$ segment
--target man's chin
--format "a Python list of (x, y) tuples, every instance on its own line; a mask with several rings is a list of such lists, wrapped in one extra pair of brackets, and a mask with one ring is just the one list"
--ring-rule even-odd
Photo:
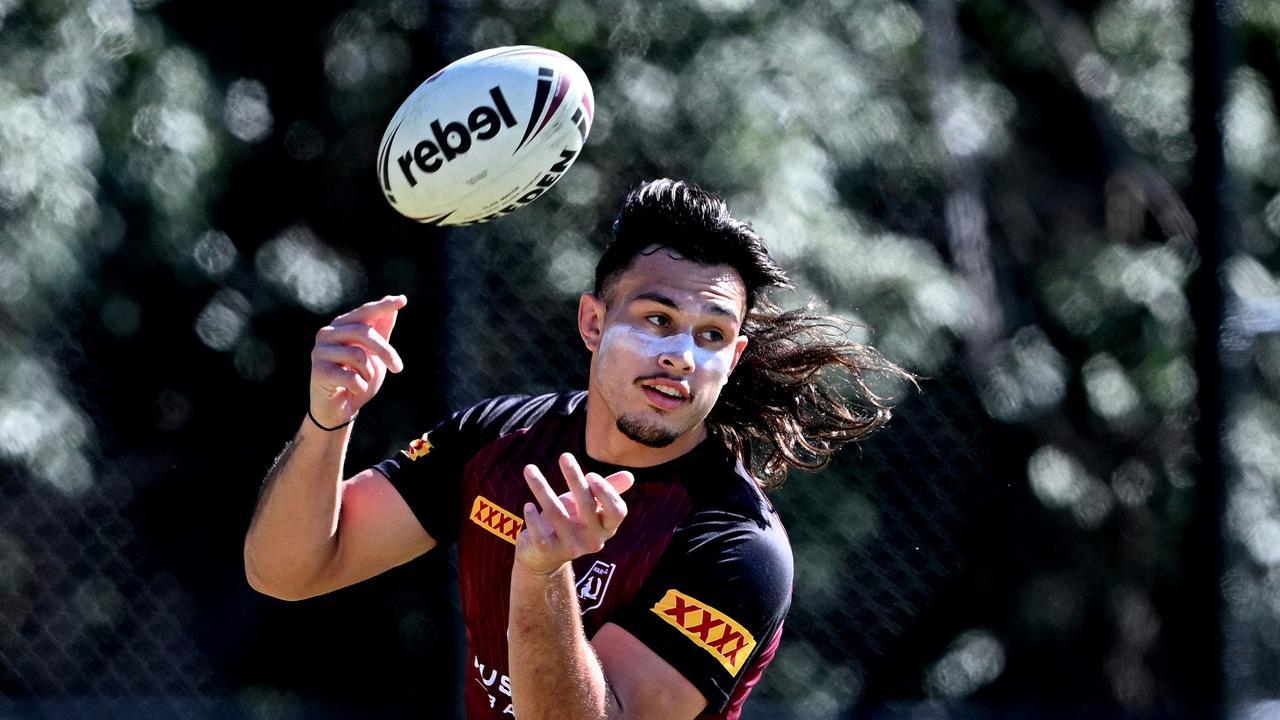
[(669, 446), (679, 438), (681, 433), (669, 428), (647, 424), (632, 417), (624, 416), (618, 418), (616, 424), (619, 431), (625, 436), (633, 441), (651, 448), (663, 448)]

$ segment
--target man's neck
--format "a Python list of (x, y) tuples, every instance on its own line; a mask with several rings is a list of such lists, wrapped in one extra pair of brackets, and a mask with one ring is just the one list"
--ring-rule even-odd
[(705, 423), (699, 423), (695, 428), (681, 436), (669, 445), (659, 448), (651, 447), (635, 441), (625, 435), (617, 428), (616, 421), (596, 394), (588, 393), (585, 438), (587, 455), (595, 460), (609, 464), (638, 468), (655, 466), (675, 459), (693, 450), (708, 435)]

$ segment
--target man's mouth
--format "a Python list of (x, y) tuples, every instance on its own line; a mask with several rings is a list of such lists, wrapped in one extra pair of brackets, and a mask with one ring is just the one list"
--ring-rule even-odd
[(690, 392), (681, 382), (660, 378), (651, 378), (640, 381), (643, 392), (651, 404), (660, 409), (667, 410), (673, 410), (680, 407), (689, 399)]

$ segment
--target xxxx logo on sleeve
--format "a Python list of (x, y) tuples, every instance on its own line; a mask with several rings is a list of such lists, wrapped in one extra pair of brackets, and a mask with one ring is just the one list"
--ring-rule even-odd
[(665, 621), (675, 627), (696, 644), (711, 653), (732, 676), (736, 676), (745, 661), (750, 655), (756, 643), (750, 632), (724, 613), (674, 589), (669, 589), (663, 598), (653, 606), (652, 611)]
[(421, 437), (410, 442), (409, 447), (402, 451), (412, 462), (429, 454), (433, 447), (429, 439), (429, 433), (424, 433)]
[(523, 526), (523, 522), (520, 518), (504, 509), (483, 496), (477, 495), (473, 503), (470, 514), (471, 521), (498, 537), (514, 545)]

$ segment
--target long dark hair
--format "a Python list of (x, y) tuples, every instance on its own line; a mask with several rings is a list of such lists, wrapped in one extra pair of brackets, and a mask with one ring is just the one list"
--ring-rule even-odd
[(790, 468), (813, 470), (822, 468), (841, 446), (864, 437), (889, 422), (892, 406), (869, 386), (868, 380), (876, 375), (916, 382), (913, 375), (885, 359), (877, 350), (850, 340), (851, 323), (819, 312), (811, 306), (785, 311), (767, 298), (768, 289), (793, 287), (784, 272), (770, 256), (763, 240), (749, 223), (732, 218), (722, 197), (680, 180), (661, 179), (644, 183), (628, 195), (613, 225), (612, 239), (597, 265), (594, 293), (602, 299), (613, 279), (628, 268), (634, 257), (656, 243), (700, 264), (731, 266), (742, 277), (747, 291), (747, 314), (742, 330), (750, 342), (706, 421), (710, 433), (719, 436), (765, 489), (774, 489), (783, 483)]

